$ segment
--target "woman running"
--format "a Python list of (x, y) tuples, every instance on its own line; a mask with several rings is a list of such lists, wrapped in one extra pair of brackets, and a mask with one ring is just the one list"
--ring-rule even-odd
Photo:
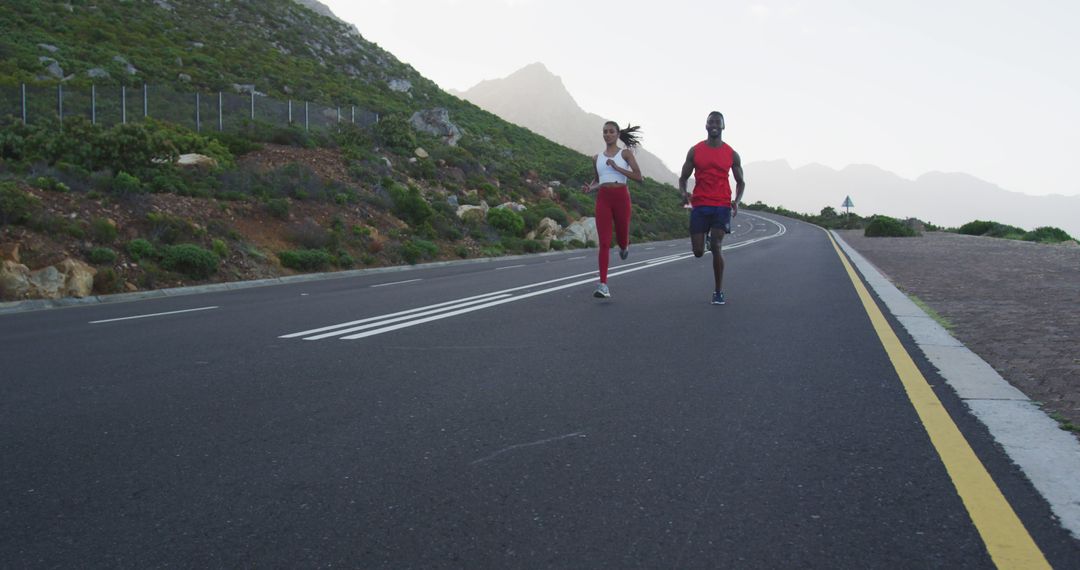
[[(620, 251), (620, 259), (626, 259), (628, 253), (631, 204), (627, 180), (643, 181), (643, 177), (631, 149), (640, 143), (639, 126), (630, 126), (621, 130), (616, 122), (608, 121), (603, 125), (603, 137), (606, 147), (603, 152), (593, 157), (595, 176), (593, 182), (582, 187), (584, 192), (598, 191), (595, 208), (595, 218), (599, 242), (598, 260), (599, 264), (599, 284), (593, 295), (601, 299), (610, 297), (607, 280), (613, 224)], [(618, 146), (620, 140), (624, 143), (625, 149)]]

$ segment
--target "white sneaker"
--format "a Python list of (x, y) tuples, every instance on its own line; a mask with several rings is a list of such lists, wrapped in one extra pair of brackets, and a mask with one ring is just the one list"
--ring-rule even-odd
[(592, 295), (597, 298), (610, 298), (610, 292), (608, 286), (604, 283), (600, 283)]

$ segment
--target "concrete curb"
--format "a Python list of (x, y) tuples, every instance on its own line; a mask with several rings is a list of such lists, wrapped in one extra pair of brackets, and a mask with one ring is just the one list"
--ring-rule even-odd
[(294, 275), (257, 280), (219, 283), (108, 295), (93, 296), (82, 298), (40, 299), (0, 303), (0, 315), (23, 312), (98, 304), (130, 302), (145, 299), (189, 295), (285, 284), (355, 277), (376, 274), (401, 272), (445, 266), (478, 264), (509, 261), (559, 255), (580, 251), (589, 251), (596, 252), (595, 248), (574, 250), (554, 251), (534, 254), (443, 261), (421, 264)]
[(1023, 393), (1011, 385), (980, 357), (965, 347), (902, 293), (871, 264), (835, 232), (830, 232), (887, 308), (906, 329), (929, 360), (977, 418), (984, 424), (1012, 461), (1018, 465), (1041, 495), (1046, 499), (1062, 526), (1080, 540), (1080, 453), (1080, 442), (1063, 430)]

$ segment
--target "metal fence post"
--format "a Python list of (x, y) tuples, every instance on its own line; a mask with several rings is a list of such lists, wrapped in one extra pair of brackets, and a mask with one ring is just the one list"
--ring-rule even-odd
[(122, 84), (121, 89), (121, 93), (122, 115), (122, 124), (126, 124), (126, 86)]
[(92, 124), (96, 126), (96, 85), (92, 83), (91, 88), (91, 112)]
[(375, 124), (378, 124), (379, 122), (379, 116), (378, 112), (375, 112)]
[(218, 97), (218, 122), (219, 132), (223, 130), (223, 112), (222, 108), (223, 104), (223, 99), (222, 94), (219, 90)]
[(26, 90), (26, 86), (24, 82), (21, 85), (22, 112), (22, 116), (23, 124), (26, 125), (27, 123), (27, 113)]
[(143, 117), (146, 118), (148, 117), (148, 85), (144, 83), (143, 88)]
[(254, 88), (252, 88), (251, 96), (250, 109), (250, 118), (253, 122), (255, 118), (255, 99)]
[(293, 122), (292, 104), (292, 100), (290, 98), (288, 101), (288, 125), (291, 126)]
[(350, 105), (351, 113), (351, 123), (355, 125), (355, 107), (354, 105)]
[(200, 95), (196, 90), (195, 97), (195, 116), (196, 128), (197, 132), (201, 132), (200, 102)]
[(58, 84), (57, 98), (58, 100), (58, 112), (60, 124), (62, 129), (63, 123), (63, 99), (62, 84)]
[(305, 101), (305, 113), (304, 111), (305, 117), (305, 131), (309, 131), (309, 120), (308, 103), (309, 102)]
[(341, 114), (340, 107), (337, 107), (337, 123), (340, 123), (341, 121)]

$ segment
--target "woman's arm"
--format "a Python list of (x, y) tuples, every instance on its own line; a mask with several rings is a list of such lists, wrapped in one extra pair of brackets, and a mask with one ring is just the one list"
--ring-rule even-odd
[(598, 155), (594, 155), (592, 158), (592, 162), (594, 173), (594, 177), (592, 182), (585, 184), (582, 189), (583, 193), (588, 193), (596, 189), (599, 185), (599, 177), (596, 166), (597, 158)]
[(639, 182), (643, 181), (643, 176), (641, 172), (635, 156), (629, 149), (622, 149), (622, 156), (626, 161), (630, 167), (629, 171), (621, 168), (616, 165), (612, 159), (608, 159), (608, 165), (628, 178)]

